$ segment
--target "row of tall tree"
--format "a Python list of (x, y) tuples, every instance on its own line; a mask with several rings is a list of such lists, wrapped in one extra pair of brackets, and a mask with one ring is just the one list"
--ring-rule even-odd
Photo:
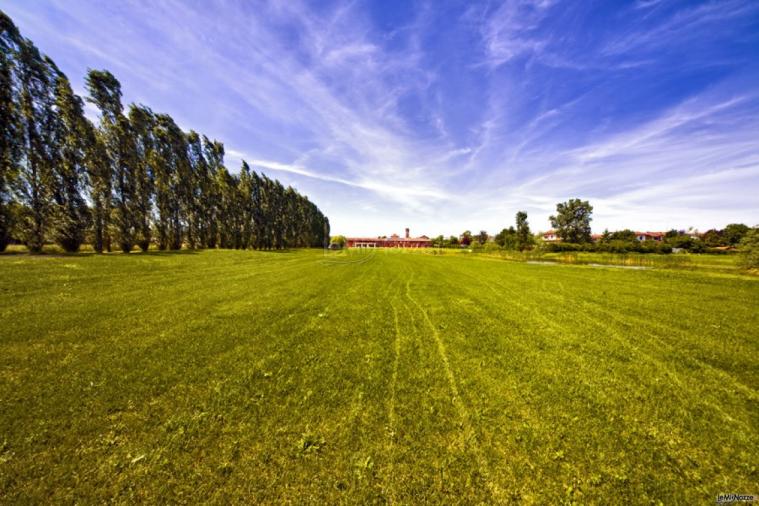
[(495, 236), (491, 238), (487, 231), (482, 230), (476, 236), (469, 230), (464, 231), (460, 236), (450, 236), (448, 239), (441, 235), (432, 239), (431, 243), (433, 247), (443, 248), (468, 247), (474, 245), (483, 246), (491, 240), (500, 247), (505, 249), (522, 251), (531, 248), (535, 243), (535, 239), (530, 230), (527, 213), (523, 211), (519, 211), (516, 215), (515, 223), (516, 227), (512, 226), (505, 228)]
[(168, 114), (155, 114), (148, 106), (131, 104), (124, 110), (120, 83), (108, 70), (90, 70), (86, 76), (87, 100), (97, 107), (100, 121), (95, 125), (84, 116), (84, 101), (73, 92), (70, 82), (50, 58), (41, 54), (31, 41), (22, 36), (10, 18), (0, 11), (0, 252), (13, 238), (22, 242), (33, 252), (40, 252), (44, 244), (54, 241), (67, 251), (77, 251), (88, 237), (97, 253), (116, 247), (127, 253), (137, 246), (146, 251), (153, 242), (159, 249), (200, 248), (247, 248), (268, 249), (323, 246), (329, 237), (329, 221), (315, 205), (293, 189), (254, 171), (243, 161), (239, 174), (231, 174), (224, 164), (224, 145), (192, 131), (185, 133)]

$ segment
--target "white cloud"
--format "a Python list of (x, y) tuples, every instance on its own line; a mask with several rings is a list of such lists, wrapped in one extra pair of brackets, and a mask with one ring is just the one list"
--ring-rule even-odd
[[(312, 197), (329, 214), (336, 231), (348, 233), (389, 233), (390, 224), (409, 225), (427, 235), (485, 228), (493, 232), (511, 223), (516, 210), (528, 210), (533, 229), (547, 228), (547, 218), (558, 201), (577, 196), (596, 203), (596, 226), (654, 228), (665, 222), (682, 228), (678, 220), (701, 219), (704, 227), (719, 219), (759, 220), (759, 212), (750, 194), (759, 188), (755, 174), (759, 156), (759, 99), (746, 91), (755, 83), (728, 76), (733, 88), (716, 84), (675, 105), (663, 99), (651, 109), (604, 117), (598, 110), (635, 99), (624, 78), (647, 70), (659, 46), (687, 41), (726, 20), (734, 20), (753, 10), (752, 3), (731, 0), (682, 9), (647, 28), (641, 20), (664, 7), (647, 0), (626, 9), (632, 21), (599, 37), (598, 47), (578, 52), (567, 43), (567, 25), (552, 23), (557, 12), (570, 19), (581, 10), (579, 5), (543, 1), (509, 0), (497, 6), (475, 5), (451, 26), (451, 40), (480, 40), (462, 49), (462, 62), (427, 45), (440, 28), (431, 22), (442, 10), (426, 6), (391, 32), (379, 31), (362, 3), (344, 2), (330, 8), (296, 1), (212, 4), (201, 7), (181, 1), (82, 4), (52, 0), (54, 15), (35, 15), (32, 4), (18, 0), (8, 8), (48, 43), (41, 48), (55, 57), (59, 48), (66, 48), (80, 68), (107, 66), (122, 80), (126, 100), (142, 102), (171, 115), (182, 125), (226, 142), (229, 168), (236, 171), (241, 158), (313, 192)], [(459, 72), (468, 78), (456, 83), (465, 93), (444, 93), (447, 79), (455, 81)], [(82, 77), (83, 69), (71, 74), (73, 82)], [(105, 12), (113, 22), (101, 23)], [(539, 73), (547, 67), (558, 74)]]

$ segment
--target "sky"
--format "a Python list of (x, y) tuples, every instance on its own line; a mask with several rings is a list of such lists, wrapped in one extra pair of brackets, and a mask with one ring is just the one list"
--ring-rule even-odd
[(305, 193), (329, 217), (334, 234), (375, 236), (399, 233), (410, 226), (412, 235), (458, 234), (465, 230), (496, 232), (513, 224), (516, 211), (526, 211), (533, 231), (548, 231), (556, 203), (575, 197), (592, 202), (594, 230), (708, 229), (736, 222), (759, 225), (759, 2), (752, 0), (689, 1), (665, 0), (613, 1), (609, 0), (419, 1), (298, 1), (166, 0), (109, 2), (76, 0), (4, 0), (0, 6), (23, 32), (67, 74), (82, 97), (87, 68), (108, 69), (121, 81), (124, 103), (141, 103), (171, 115), (184, 130), (193, 129), (225, 143), (227, 167), (236, 173), (243, 157), (256, 169)]

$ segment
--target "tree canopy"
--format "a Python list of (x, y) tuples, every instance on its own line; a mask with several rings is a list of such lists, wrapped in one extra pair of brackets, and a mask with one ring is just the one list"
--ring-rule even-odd
[(521, 252), (531, 246), (532, 242), (532, 237), (527, 219), (527, 213), (523, 211), (519, 211), (516, 215), (516, 246)]
[(110, 251), (113, 243), (125, 253), (137, 246), (146, 251), (153, 242), (161, 249), (198, 248), (276, 248), (326, 246), (329, 236), (329, 222), (315, 204), (292, 188), (253, 170), (244, 160), (238, 174), (230, 172), (224, 163), (224, 144), (193, 131), (184, 132), (168, 114), (155, 113), (144, 105), (131, 104), (124, 108), (120, 82), (110, 71), (89, 69), (86, 78), (87, 98), (100, 112), (97, 126), (84, 117), (83, 100), (73, 92), (68, 79), (49, 58), (41, 54), (30, 40), (23, 38), (10, 18), (0, 11), (0, 252), (13, 238), (24, 242), (32, 252), (39, 252), (47, 242), (55, 242), (67, 251), (77, 251), (88, 238), (96, 252)]
[(759, 227), (756, 227), (746, 232), (741, 240), (739, 250), (741, 254), (743, 266), (750, 269), (759, 269)]
[(583, 201), (579, 199), (570, 199), (569, 201), (557, 204), (556, 215), (550, 216), (551, 226), (556, 230), (557, 234), (563, 241), (571, 243), (585, 243), (591, 241), (591, 229), (590, 225), (593, 208), (588, 201)]

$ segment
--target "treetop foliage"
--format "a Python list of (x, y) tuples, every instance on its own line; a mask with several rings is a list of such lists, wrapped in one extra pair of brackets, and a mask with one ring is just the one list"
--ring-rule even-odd
[(136, 245), (146, 251), (153, 242), (161, 249), (198, 248), (275, 248), (325, 246), (329, 238), (329, 221), (313, 203), (293, 189), (252, 170), (244, 160), (239, 174), (231, 174), (224, 163), (224, 144), (193, 131), (183, 132), (168, 114), (157, 114), (144, 105), (130, 104), (125, 115), (120, 82), (109, 71), (89, 69), (86, 77), (87, 101), (98, 107), (101, 122), (96, 127), (83, 114), (83, 100), (73, 92), (66, 76), (27, 39), (23, 38), (10, 18), (0, 11), (0, 252), (13, 238), (24, 242), (32, 252), (39, 252), (45, 243), (53, 241), (72, 253), (88, 238), (97, 252), (110, 251), (113, 243), (126, 253)]
[(743, 266), (750, 269), (759, 269), (759, 226), (747, 230), (740, 242), (740, 246), (739, 250), (741, 254)]
[(557, 214), (550, 217), (551, 226), (557, 231), (557, 234), (563, 241), (571, 243), (586, 243), (591, 241), (591, 229), (590, 225), (593, 208), (588, 201), (583, 201), (579, 199), (570, 199), (569, 201), (557, 204)]

